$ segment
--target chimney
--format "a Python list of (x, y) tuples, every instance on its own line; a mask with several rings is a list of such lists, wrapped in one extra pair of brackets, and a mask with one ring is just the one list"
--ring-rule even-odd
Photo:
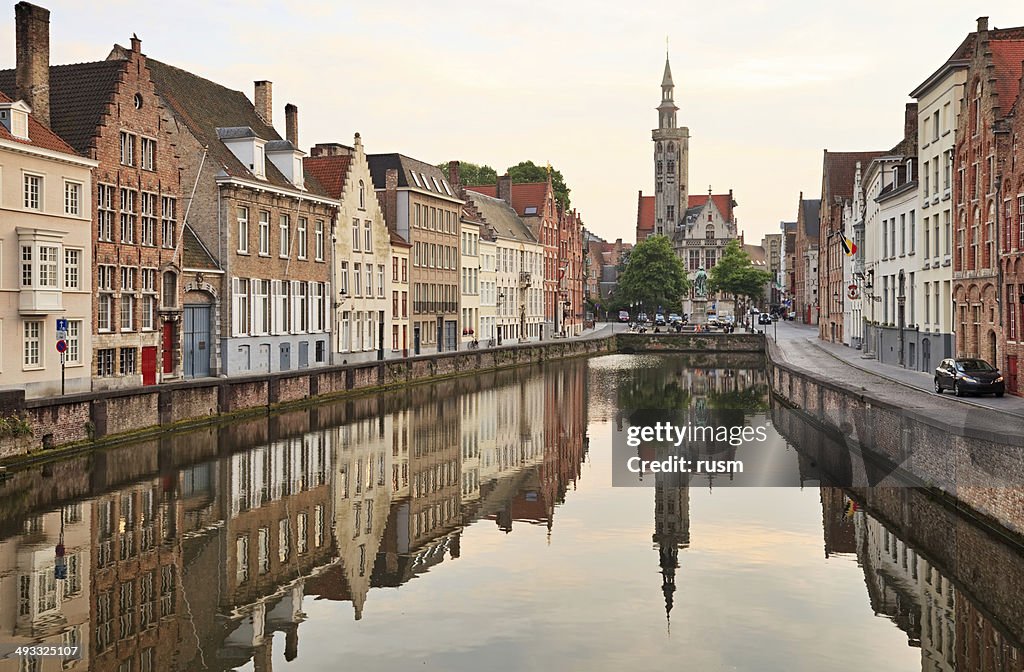
[(398, 169), (391, 168), (386, 170), (385, 181), (384, 213), (387, 226), (390, 231), (397, 231), (397, 200), (398, 178)]
[(135, 53), (141, 53), (141, 39), (137, 37), (137, 35), (133, 33), (131, 40), (131, 51)]
[(17, 98), (24, 100), (32, 109), (33, 116), (46, 126), (50, 126), (49, 39), (49, 10), (24, 2), (20, 2), (15, 6), (16, 20), (16, 78)]
[(448, 181), (457, 192), (461, 186), (459, 174), (460, 170), (460, 162), (456, 160), (451, 160), (448, 165)]
[(982, 35), (988, 32), (988, 16), (984, 16), (977, 19), (977, 34)]
[(916, 102), (906, 103), (905, 112), (904, 139), (912, 142), (915, 148), (917, 145), (918, 117), (918, 105)]
[(498, 178), (497, 185), (497, 197), (511, 206), (512, 195), (511, 194), (511, 179), (507, 173), (506, 174)]
[(298, 107), (290, 103), (285, 105), (286, 137), (287, 141), (291, 143), (293, 147), (298, 148)]
[(265, 80), (255, 81), (254, 107), (259, 117), (268, 125), (272, 126), (272, 82)]

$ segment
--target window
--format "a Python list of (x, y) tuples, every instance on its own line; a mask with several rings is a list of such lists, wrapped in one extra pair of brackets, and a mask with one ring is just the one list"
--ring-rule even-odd
[(260, 211), (259, 230), (258, 229), (259, 239), (259, 254), (265, 256), (269, 256), (270, 242), (270, 211)]
[(81, 215), (81, 207), (82, 183), (70, 182), (65, 181), (65, 215), (77, 216)]
[(258, 570), (259, 574), (267, 574), (270, 570), (269, 528), (264, 527), (258, 530)]
[(399, 261), (398, 257), (392, 257), (392, 280), (397, 283), (399, 280)]
[(121, 188), (121, 243), (134, 243), (135, 224), (136, 220), (135, 209), (136, 193), (134, 190)]
[(120, 162), (122, 165), (131, 166), (135, 165), (135, 143), (136, 135), (123, 131), (120, 134)]
[(97, 223), (97, 232), (98, 240), (105, 241), (113, 241), (113, 228), (114, 218), (113, 201), (115, 186), (99, 184), (97, 190), (97, 210), (98, 214)]
[(325, 222), (321, 218), (315, 221), (315, 246), (314, 248), (315, 260), (320, 261), (324, 261), (324, 254), (325, 250), (324, 245), (324, 232)]
[(385, 265), (378, 265), (378, 296), (383, 298), (385, 289), (384, 287), (385, 283)]
[(249, 565), (248, 560), (249, 552), (248, 535), (240, 536), (236, 539), (236, 582), (239, 584), (245, 583), (249, 577)]
[(247, 335), (249, 332), (249, 280), (242, 278), (233, 278), (233, 304), (235, 318), (234, 323), (235, 335)]
[(141, 168), (150, 171), (155, 170), (155, 160), (156, 140), (144, 137), (140, 139), (141, 163)]
[(142, 192), (141, 197), (141, 245), (155, 246), (156, 242), (156, 210), (157, 194)]
[(100, 332), (108, 332), (112, 330), (112, 320), (113, 298), (110, 294), (100, 294), (97, 298), (97, 330)]
[(247, 207), (239, 207), (237, 211), (237, 251), (244, 254), (248, 254), (249, 223), (248, 225), (249, 211)]
[(103, 377), (112, 376), (114, 373), (114, 358), (115, 350), (112, 348), (100, 349), (96, 351), (97, 369), (97, 375)]
[(342, 297), (346, 296), (349, 292), (349, 285), (348, 262), (340, 262), (340, 277), (339, 275), (340, 286), (339, 291)]
[(168, 271), (163, 274), (162, 291), (163, 289), (163, 305), (168, 308), (176, 308), (178, 304), (177, 301), (177, 275), (172, 271)]
[(153, 295), (145, 295), (142, 300), (142, 323), (141, 327), (143, 331), (153, 331), (156, 317), (156, 297)]
[(26, 209), (41, 210), (41, 197), (43, 177), (38, 175), (24, 174), (24, 206)]
[(162, 245), (166, 248), (172, 248), (176, 247), (176, 199), (164, 196), (161, 203), (162, 207), (161, 211), (162, 219)]
[(253, 302), (253, 334), (265, 334), (269, 333), (270, 323), (270, 280), (252, 280)]
[(279, 251), (279, 256), (283, 258), (288, 257), (290, 253), (290, 215), (281, 215), (279, 221), (280, 238)]
[(360, 251), (360, 227), (358, 219), (353, 219), (352, 224), (352, 251)]
[(364, 182), (361, 179), (359, 182), (359, 209), (365, 210), (366, 206), (366, 190)]
[(300, 259), (306, 259), (308, 250), (308, 241), (307, 234), (308, 222), (306, 218), (302, 217), (298, 218), (297, 233), (297, 257)]
[(365, 221), (364, 226), (364, 246), (363, 251), (369, 253), (373, 251), (372, 240), (372, 222), (368, 221)]
[(408, 283), (408, 260), (404, 257), (401, 261), (402, 274), (401, 275), (401, 283)]
[(65, 248), (64, 253), (64, 289), (69, 290), (77, 290), (81, 289), (80, 277), (81, 271), (81, 257), (82, 251), (77, 249), (71, 249)]
[(41, 335), (43, 322), (34, 320), (24, 322), (24, 349), (23, 364), (26, 369), (42, 368), (41, 353)]
[(122, 348), (120, 351), (119, 370), (121, 375), (132, 375), (136, 373), (136, 349), (132, 348)]
[(361, 267), (362, 267), (360, 263), (353, 263), (353, 288), (355, 296), (362, 296)]
[(68, 323), (67, 339), (67, 350), (65, 354), (65, 362), (68, 364), (81, 364), (81, 339), (83, 322), (80, 320), (70, 320)]
[(120, 300), (120, 331), (127, 332), (134, 330), (134, 307), (135, 299), (132, 295), (122, 292)]

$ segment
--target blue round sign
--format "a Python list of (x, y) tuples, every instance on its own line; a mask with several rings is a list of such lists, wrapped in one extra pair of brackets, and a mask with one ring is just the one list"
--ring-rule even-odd
[(58, 352), (63, 354), (67, 351), (68, 347), (67, 341), (63, 339), (56, 341), (56, 348)]

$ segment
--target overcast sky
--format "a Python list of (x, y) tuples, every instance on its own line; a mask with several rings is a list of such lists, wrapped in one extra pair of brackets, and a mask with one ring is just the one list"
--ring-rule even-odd
[[(691, 130), (691, 193), (734, 191), (740, 227), (752, 243), (795, 216), (799, 191), (810, 197), (820, 193), (822, 151), (885, 150), (899, 142), (907, 94), (944, 61), (984, 13), (996, 28), (1024, 24), (1024, 8), (1019, 1), (968, 2), (948, 0), (840, 3), (789, 0), (705, 2), (518, 1), (514, 3), (413, 2), (361, 3), (308, 1), (294, 4), (246, 1), (152, 3), (119, 1), (84, 3), (64, 0), (42, 3), (51, 10), (51, 57), (53, 64), (103, 59), (114, 42), (127, 45), (133, 31), (141, 37), (145, 54), (251, 94), (253, 79), (268, 79), (274, 82), (275, 121), (283, 135), (283, 105), (289, 101), (300, 106), (300, 144), (328, 141), (350, 142), (358, 130), (369, 152), (399, 152), (434, 163), (454, 158), (505, 168), (526, 158), (561, 169), (587, 227), (606, 238), (634, 239), (638, 189), (653, 192), (652, 132), (668, 35), (680, 122)], [(4, 67), (14, 67), (13, 1), (0, 40)]]

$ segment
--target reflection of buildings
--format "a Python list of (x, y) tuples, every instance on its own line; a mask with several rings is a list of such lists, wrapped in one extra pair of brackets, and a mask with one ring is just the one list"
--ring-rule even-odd
[[(56, 511), (31, 517), (25, 521), (22, 535), (0, 541), (0, 641), (12, 645), (72, 645), (89, 647), (91, 522), (90, 503), (74, 503)], [(72, 661), (62, 667), (62, 661), (54, 659), (44, 661), (38, 670), (89, 670), (90, 657), (87, 649), (79, 662)], [(17, 659), (0, 660), (1, 671), (19, 669)]]
[(669, 619), (674, 602), (676, 568), (679, 568), (678, 551), (689, 546), (689, 476), (685, 474), (660, 472), (655, 475), (655, 531), (653, 535), (653, 541), (659, 552), (659, 562), (662, 579), (662, 588), (665, 602), (666, 618)]

